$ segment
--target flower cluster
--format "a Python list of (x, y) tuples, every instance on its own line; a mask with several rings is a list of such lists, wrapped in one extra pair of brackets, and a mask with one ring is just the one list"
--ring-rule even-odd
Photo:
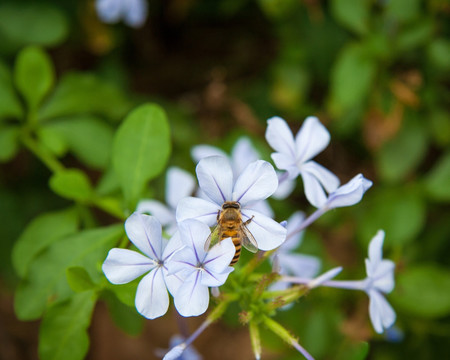
[[(174, 300), (174, 306), (182, 317), (202, 315), (209, 308), (211, 287), (216, 294), (218, 287), (224, 286), (218, 303), (198, 330), (170, 350), (164, 358), (168, 360), (180, 357), (201, 332), (224, 313), (229, 303), (236, 301), (243, 307), (243, 323), (248, 323), (255, 357), (259, 360), (261, 353), (258, 326), (262, 323), (309, 359), (313, 358), (283, 327), (272, 319), (273, 310), (286, 309), (307, 292), (321, 286), (365, 291), (370, 298), (369, 313), (375, 331), (380, 333), (395, 322), (395, 313), (383, 295), (392, 291), (394, 284), (393, 272), (395, 267), (392, 261), (382, 259), (383, 231), (379, 231), (369, 245), (369, 257), (366, 261), (367, 279), (355, 281), (341, 281), (333, 280), (341, 271), (342, 267), (336, 267), (318, 276), (322, 261), (313, 256), (298, 253), (304, 230), (328, 210), (357, 204), (373, 183), (359, 173), (343, 186), (332, 172), (311, 159), (326, 148), (330, 140), (329, 133), (316, 117), (308, 117), (294, 137), (287, 123), (277, 116), (268, 120), (266, 140), (275, 151), (271, 156), (279, 172), (267, 161), (259, 160), (259, 155), (247, 138), (239, 139), (230, 156), (219, 149), (203, 144), (192, 149), (192, 156), (197, 163), (196, 172), (198, 183), (197, 196), (191, 196), (195, 191), (195, 182), (190, 174), (178, 168), (168, 168), (166, 188), (166, 205), (154, 200), (142, 200), (133, 214), (126, 220), (125, 229), (130, 240), (141, 253), (123, 248), (115, 248), (110, 251), (103, 265), (103, 272), (112, 284), (124, 284), (142, 276), (136, 291), (136, 307), (139, 313), (150, 319), (164, 315), (169, 307), (169, 292)], [(297, 211), (286, 221), (277, 222), (266, 199), (272, 196), (282, 199), (290, 194), (299, 175), (302, 179), (305, 197), (315, 209), (309, 216)], [(245, 264), (238, 263), (233, 284), (226, 283), (242, 247), (263, 251)], [(261, 274), (255, 271), (264, 260), (272, 261), (272, 274)], [(254, 294), (249, 297), (259, 305), (248, 304), (248, 292)]]

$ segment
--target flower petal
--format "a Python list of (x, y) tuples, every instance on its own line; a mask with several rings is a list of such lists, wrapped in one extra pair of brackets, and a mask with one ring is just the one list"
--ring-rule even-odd
[(204, 193), (214, 202), (220, 206), (226, 201), (231, 199), (233, 183), (233, 173), (228, 159), (220, 156), (213, 156), (204, 158), (197, 164), (196, 171), (199, 185)]
[(286, 229), (276, 221), (254, 210), (245, 208), (241, 210), (243, 221), (247, 221), (248, 219), (253, 218), (247, 226), (247, 227), (254, 237), (260, 250), (268, 251), (276, 248), (284, 242), (286, 237)]
[(312, 278), (311, 279), (317, 275), (320, 269), (321, 265), (321, 261), (317, 257), (309, 255), (297, 254), (293, 254), (279, 253), (277, 256), (279, 257), (279, 261), (283, 274), (293, 275), (299, 277), (309, 279), (307, 278)]
[(177, 310), (182, 316), (197, 316), (203, 314), (207, 310), (209, 303), (209, 294), (208, 287), (201, 284), (201, 278), (200, 271), (196, 271), (187, 278), (180, 287), (177, 292), (174, 299), (174, 303)]
[(128, 25), (136, 28), (142, 26), (145, 22), (147, 15), (148, 8), (146, 0), (128, 0), (123, 2), (124, 10), (124, 22)]
[(143, 278), (138, 285), (136, 295), (135, 304), (137, 309), (140, 314), (149, 319), (153, 319), (164, 315), (167, 311), (169, 304), (169, 298), (163, 276), (162, 268), (156, 268)]
[(174, 167), (170, 167), (167, 172), (166, 197), (166, 202), (175, 210), (179, 201), (183, 198), (190, 196), (194, 192), (196, 184), (195, 179), (190, 173), (180, 168)]
[(234, 144), (231, 154), (231, 161), (234, 177), (237, 178), (244, 170), (249, 164), (261, 158), (252, 145), (250, 140), (246, 137), (242, 137)]
[(371, 321), (376, 332), (381, 334), (383, 331), (383, 329), (392, 326), (396, 319), (396, 314), (392, 307), (387, 301), (378, 291), (373, 289), (368, 294), (370, 299), (369, 304), (369, 312)]
[(188, 219), (184, 221), (179, 223), (179, 229), (182, 242), (194, 252), (196, 264), (203, 263), (206, 255), (205, 249), (204, 249), (206, 241), (208, 237), (211, 233), (210, 228), (205, 224), (197, 220), (192, 219)]
[(200, 221), (208, 225), (208, 226), (212, 226), (217, 223), (217, 216), (221, 208), (222, 207), (210, 201), (198, 198), (193, 197), (189, 197), (181, 200), (178, 205), (176, 213), (177, 222), (181, 222), (188, 219), (195, 219)]
[(365, 192), (372, 186), (372, 182), (364, 178), (362, 174), (358, 174), (346, 184), (340, 187), (335, 191), (331, 193), (327, 201), (327, 208), (334, 208), (354, 205), (360, 202)]
[(160, 222), (155, 217), (135, 212), (125, 221), (125, 230), (129, 238), (137, 248), (152, 259), (155, 260), (161, 259), (162, 253), (162, 231)]
[[(271, 196), (274, 198), (280, 200), (284, 199), (291, 194), (295, 187), (296, 183), (296, 182), (291, 179), (287, 179), (283, 181), (280, 180), (280, 175), (278, 175), (279, 179), (279, 184), (277, 189), (273, 195)], [(297, 168), (297, 172), (296, 176), (298, 176), (299, 171)]]
[(219, 156), (226, 157), (228, 156), (225, 152), (218, 148), (213, 146), (207, 145), (196, 145), (198, 146), (194, 146), (191, 150), (191, 156), (196, 163), (197, 163), (202, 159), (211, 156)]
[(379, 230), (376, 234), (371, 240), (368, 251), (369, 259), (373, 267), (377, 267), (379, 263), (382, 259), (383, 253), (382, 249), (385, 236), (385, 232), (383, 230)]
[(158, 201), (145, 199), (140, 201), (137, 206), (136, 212), (141, 213), (146, 213), (154, 216), (161, 222), (162, 226), (166, 226), (176, 221), (175, 218), (174, 211), (170, 209), (162, 203)]
[(267, 124), (268, 123), (265, 135), (266, 139), (269, 144), (275, 151), (286, 155), (291, 158), (291, 162), (295, 164), (296, 156), (296, 151), (294, 139), (292, 132), (285, 120), (279, 117), (273, 117), (267, 120)]
[(330, 135), (327, 129), (322, 125), (317, 117), (311, 116), (306, 118), (302, 126), (296, 135), (295, 142), (297, 158), (297, 162), (301, 164), (309, 160), (325, 149), (328, 145), (330, 141)]
[(250, 164), (249, 164), (237, 179), (233, 189), (233, 200), (238, 201), (243, 207), (247, 204), (256, 202), (265, 199), (274, 193), (278, 186), (278, 178), (271, 164), (262, 160), (258, 160)]
[(317, 208), (320, 208), (326, 204), (327, 197), (325, 192), (323, 188), (317, 178), (308, 172), (304, 171), (306, 172), (301, 172), (304, 188), (305, 195), (310, 204)]
[(156, 263), (151, 259), (134, 251), (126, 249), (113, 248), (109, 252), (102, 266), (102, 270), (109, 281), (114, 284), (125, 284), (137, 278), (147, 272), (156, 267)]
[(108, 23), (112, 23), (117, 22), (120, 18), (122, 14), (122, 4), (120, 0), (97, 0), (95, 3), (97, 13), (102, 22)]
[(320, 286), (325, 282), (329, 281), (330, 280), (336, 276), (341, 272), (343, 268), (341, 267), (336, 267), (328, 271), (317, 277), (308, 283), (307, 286), (312, 289), (313, 288)]
[(395, 285), (394, 277), (395, 263), (390, 260), (382, 260), (379, 264), (376, 270), (373, 274), (374, 281), (373, 286), (379, 290), (385, 293), (390, 293), (393, 289)]
[(286, 241), (282, 245), (278, 251), (285, 253), (297, 249), (301, 244), (303, 237), (304, 231), (293, 231), (298, 228), (303, 222), (305, 218), (304, 213), (300, 211), (296, 211), (295, 213), (290, 216), (287, 222), (287, 227), (286, 225), (287, 232)]
[(339, 186), (340, 182), (337, 176), (327, 169), (314, 161), (308, 161), (301, 166), (301, 173), (307, 172), (316, 178), (320, 183), (323, 188), (329, 193), (335, 191)]
[(275, 164), (278, 169), (282, 170), (286, 170), (288, 173), (288, 178), (289, 180), (293, 180), (299, 175), (300, 171), (300, 170), (295, 162), (292, 158), (288, 156), (283, 153), (273, 153), (272, 152), (271, 157)]
[[(228, 238), (221, 241), (216, 245), (211, 248), (206, 255), (203, 264), (205, 269), (209, 273), (215, 274), (224, 272), (226, 270), (233, 258), (236, 250), (231, 238)], [(210, 286), (219, 286), (223, 284), (219, 284), (217, 285), (207, 285)]]
[(227, 267), (222, 273), (216, 273), (210, 272), (205, 267), (205, 269), (202, 273), (201, 284), (210, 287), (217, 287), (223, 285), (226, 281), (228, 277), (229, 273), (233, 272), (235, 268), (231, 267)]

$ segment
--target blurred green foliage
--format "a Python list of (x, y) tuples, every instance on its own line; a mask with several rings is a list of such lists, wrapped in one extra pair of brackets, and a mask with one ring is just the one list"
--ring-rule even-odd
[[(296, 130), (307, 115), (316, 114), (332, 133), (331, 147), (323, 154), (322, 162), (345, 182), (359, 171), (375, 183), (360, 205), (325, 215), (306, 235), (300, 251), (324, 257), (324, 267), (343, 264), (347, 277), (362, 278), (368, 241), (380, 227), (386, 231), (385, 251), (397, 264), (397, 286), (389, 298), (397, 312), (401, 341), (373, 336), (368, 322), (366, 295), (321, 288), (297, 304), (294, 311), (277, 316), (318, 359), (364, 359), (368, 351), (370, 359), (424, 359), (449, 357), (450, 317), (450, 107), (450, 2), (434, 0), (338, 0), (322, 1), (266, 0), (175, 1), (149, 0), (149, 18), (145, 27), (135, 31), (120, 25), (107, 26), (98, 22), (91, 1), (6, 1), (0, 5), (0, 201), (2, 224), (0, 232), (0, 283), (2, 290), (15, 291), (14, 310), (21, 321), (41, 318), (39, 352), (41, 359), (82, 359), (90, 347), (87, 332), (95, 303), (99, 298), (106, 302), (115, 322), (130, 335), (141, 332), (143, 320), (133, 311), (136, 283), (111, 287), (99, 270), (108, 249), (124, 240), (122, 221), (133, 211), (138, 199), (148, 196), (164, 199), (164, 170), (169, 163), (193, 171), (189, 148), (198, 143), (209, 143), (230, 150), (238, 135), (248, 135), (266, 160), (271, 152), (263, 138), (266, 119), (274, 115), (283, 116)], [(281, 221), (299, 208), (309, 212), (299, 185), (289, 202), (271, 202)], [(263, 345), (286, 360), (299, 356), (263, 330)]]

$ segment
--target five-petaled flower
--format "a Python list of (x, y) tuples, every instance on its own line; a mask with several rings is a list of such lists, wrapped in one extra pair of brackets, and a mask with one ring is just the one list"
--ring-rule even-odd
[(286, 229), (273, 219), (253, 209), (252, 206), (256, 203), (267, 198), (274, 193), (278, 185), (278, 180), (274, 169), (268, 162), (260, 160), (250, 163), (233, 182), (233, 173), (228, 159), (220, 156), (213, 156), (201, 159), (196, 168), (196, 172), (200, 187), (207, 199), (190, 197), (183, 199), (179, 202), (176, 215), (179, 222), (191, 218), (199, 220), (210, 226), (216, 225), (217, 217), (225, 201), (235, 201), (240, 204), (242, 217), (244, 222), (251, 219), (247, 226), (257, 242), (258, 248), (265, 251), (274, 249), (282, 244), (286, 236)]
[(181, 279), (175, 274), (169, 274), (168, 261), (183, 246), (177, 233), (168, 241), (162, 237), (161, 225), (156, 218), (144, 214), (134, 213), (125, 221), (125, 230), (130, 240), (144, 255), (129, 249), (114, 248), (110, 250), (107, 257), (102, 266), (102, 270), (109, 281), (114, 284), (125, 284), (147, 273), (141, 280), (137, 288), (135, 303), (138, 312), (146, 318), (153, 319), (164, 315), (167, 311), (169, 304), (169, 298), (166, 287), (173, 296), (181, 285)]
[(385, 235), (384, 231), (379, 230), (369, 244), (369, 257), (366, 261), (366, 265), (367, 277), (364, 282), (364, 289), (370, 297), (369, 310), (370, 318), (376, 332), (381, 333), (386, 329), (392, 326), (396, 318), (396, 313), (381, 293), (390, 293), (395, 286), (394, 277), (395, 262), (388, 260), (382, 258), (382, 248)]
[(276, 151), (271, 156), (277, 167), (282, 170), (286, 170), (290, 179), (295, 179), (299, 174), (303, 180), (305, 196), (312, 205), (319, 207), (315, 200), (317, 197), (322, 198), (326, 198), (325, 191), (330, 193), (337, 189), (340, 183), (338, 178), (331, 172), (311, 159), (324, 150), (330, 140), (330, 136), (327, 130), (319, 121), (316, 117), (307, 117), (294, 139), (294, 137), (285, 120), (279, 117), (273, 117), (268, 120), (268, 124), (266, 132), (266, 139), (270, 146)]
[(228, 276), (234, 269), (229, 265), (235, 253), (235, 247), (232, 242), (231, 238), (224, 239), (207, 251), (204, 248), (206, 240), (210, 234), (210, 228), (205, 224), (197, 220), (189, 219), (179, 223), (179, 231), (182, 241), (185, 246), (182, 250), (175, 253), (171, 259), (170, 272), (182, 278), (183, 282), (175, 294), (174, 299), (175, 306), (178, 312), (183, 316), (197, 316), (202, 314), (207, 310), (209, 303), (209, 291), (208, 287), (216, 287), (224, 284)]

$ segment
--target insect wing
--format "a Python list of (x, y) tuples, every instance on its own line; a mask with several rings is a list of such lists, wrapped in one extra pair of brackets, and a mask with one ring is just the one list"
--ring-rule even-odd
[(204, 247), (204, 250), (207, 251), (212, 247), (218, 243), (220, 239), (220, 227), (218, 224), (213, 230), (206, 240)]
[(242, 236), (242, 245), (249, 251), (255, 254), (258, 250), (258, 246), (256, 241), (251, 233), (243, 223), (240, 228)]

